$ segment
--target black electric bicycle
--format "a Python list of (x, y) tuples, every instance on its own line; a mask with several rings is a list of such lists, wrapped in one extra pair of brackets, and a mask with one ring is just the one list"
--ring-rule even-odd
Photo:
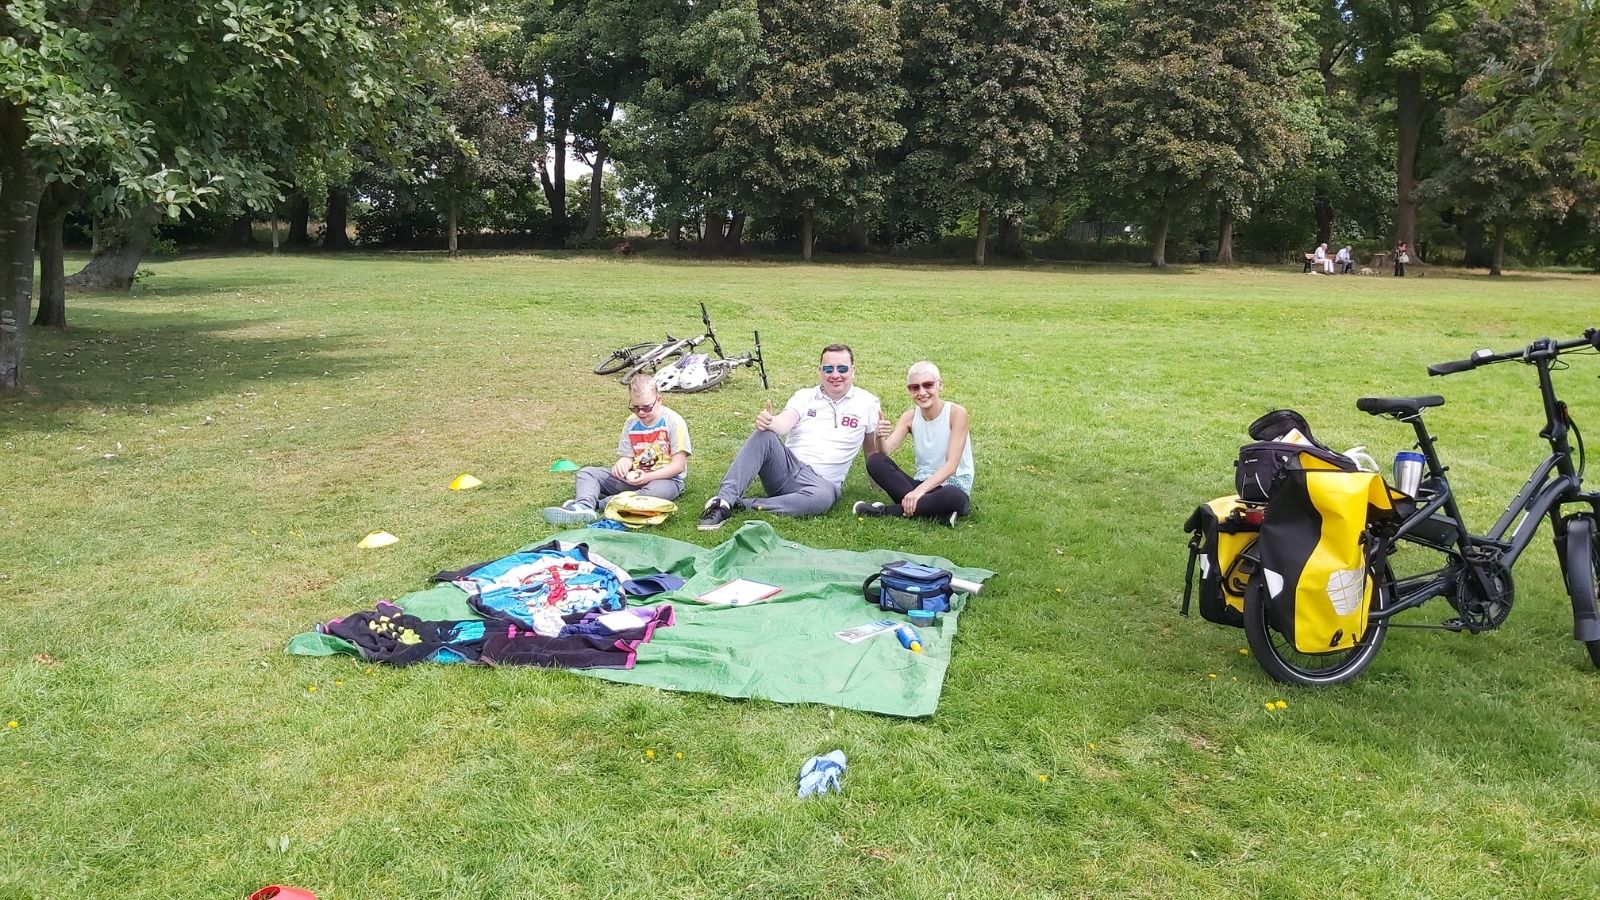
[[(1573, 613), (1575, 639), (1584, 643), (1593, 664), (1600, 668), (1600, 526), (1600, 493), (1583, 490), (1585, 452), (1580, 432), (1553, 386), (1552, 373), (1568, 367), (1561, 357), (1580, 352), (1600, 352), (1600, 329), (1588, 329), (1582, 338), (1564, 341), (1542, 338), (1519, 350), (1500, 353), (1480, 349), (1467, 359), (1428, 366), (1430, 376), (1443, 376), (1509, 360), (1535, 367), (1547, 422), (1538, 435), (1550, 444), (1551, 454), (1538, 465), (1495, 524), (1483, 535), (1468, 531), (1434, 443), (1422, 419), (1422, 410), (1444, 404), (1441, 396), (1367, 397), (1356, 401), (1358, 410), (1413, 425), (1426, 466), (1414, 500), (1396, 502), (1397, 516), (1373, 521), (1364, 537), (1373, 591), (1367, 632), (1353, 648), (1329, 654), (1302, 654), (1272, 624), (1266, 607), (1264, 578), (1257, 565), (1245, 592), (1245, 631), (1252, 653), (1267, 674), (1278, 681), (1308, 686), (1336, 685), (1360, 675), (1376, 656), (1390, 627), (1420, 627), (1476, 634), (1500, 627), (1510, 613), (1515, 595), (1511, 569), (1537, 533), (1541, 519), (1548, 517)], [(1397, 578), (1390, 563), (1402, 542), (1443, 555), (1443, 566), (1418, 574)], [(1399, 625), (1392, 618), (1438, 597), (1446, 598), (1456, 614), (1440, 625)]]

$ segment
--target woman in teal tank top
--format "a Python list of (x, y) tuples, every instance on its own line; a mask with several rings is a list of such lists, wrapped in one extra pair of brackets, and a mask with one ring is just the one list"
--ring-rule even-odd
[[(954, 527), (959, 517), (969, 514), (974, 469), (967, 409), (942, 398), (942, 379), (938, 368), (930, 361), (915, 363), (908, 372), (907, 387), (913, 406), (893, 421), (879, 419), (880, 452), (867, 457), (867, 471), (874, 483), (885, 490), (892, 502), (857, 502), (853, 508), (856, 515), (919, 517), (932, 518)], [(890, 458), (909, 434), (913, 438), (915, 467), (914, 474), (909, 476)]]

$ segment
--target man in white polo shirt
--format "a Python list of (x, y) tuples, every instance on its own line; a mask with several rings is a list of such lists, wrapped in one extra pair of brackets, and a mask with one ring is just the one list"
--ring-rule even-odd
[[(716, 495), (707, 502), (697, 526), (701, 531), (721, 528), (738, 506), (781, 515), (803, 516), (824, 513), (838, 500), (844, 481), (857, 454), (878, 452), (877, 425), (881, 412), (878, 397), (856, 386), (853, 353), (847, 345), (833, 344), (823, 349), (820, 365), (821, 384), (795, 392), (781, 412), (774, 415), (769, 401), (755, 419), (755, 431), (739, 450)], [(768, 496), (745, 499), (743, 493), (758, 476)]]

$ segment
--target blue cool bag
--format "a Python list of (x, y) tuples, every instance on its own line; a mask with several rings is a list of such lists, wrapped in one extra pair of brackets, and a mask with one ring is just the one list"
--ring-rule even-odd
[(905, 613), (914, 610), (925, 610), (937, 613), (948, 611), (952, 594), (951, 573), (939, 568), (903, 561), (884, 564), (879, 572), (869, 577), (863, 582), (863, 593), (865, 600), (887, 611)]

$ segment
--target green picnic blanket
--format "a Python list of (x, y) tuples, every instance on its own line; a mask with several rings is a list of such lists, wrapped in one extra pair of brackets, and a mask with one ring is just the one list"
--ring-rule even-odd
[[(958, 594), (955, 609), (942, 615), (939, 625), (920, 629), (925, 649), (918, 655), (903, 648), (891, 632), (849, 645), (834, 633), (884, 618), (905, 621), (863, 601), (860, 583), (890, 560), (909, 560), (942, 567), (969, 581), (981, 582), (994, 574), (988, 570), (955, 566), (945, 559), (883, 550), (865, 552), (817, 549), (782, 539), (765, 521), (746, 522), (728, 541), (712, 549), (649, 534), (586, 529), (558, 533), (554, 539), (586, 543), (593, 552), (636, 575), (662, 571), (686, 578), (683, 588), (649, 598), (645, 603), (671, 602), (677, 615), (674, 626), (657, 630), (650, 642), (640, 645), (634, 668), (572, 670), (580, 674), (607, 680), (733, 697), (758, 697), (785, 703), (810, 702), (904, 717), (928, 716), (935, 713), (965, 597)], [(401, 597), (394, 603), (423, 619), (472, 619), (463, 591), (447, 585)], [(733, 607), (699, 604), (692, 599), (738, 577), (780, 586), (783, 592), (759, 604)], [(319, 656), (332, 652), (318, 634), (304, 634), (291, 640), (288, 652)]]

